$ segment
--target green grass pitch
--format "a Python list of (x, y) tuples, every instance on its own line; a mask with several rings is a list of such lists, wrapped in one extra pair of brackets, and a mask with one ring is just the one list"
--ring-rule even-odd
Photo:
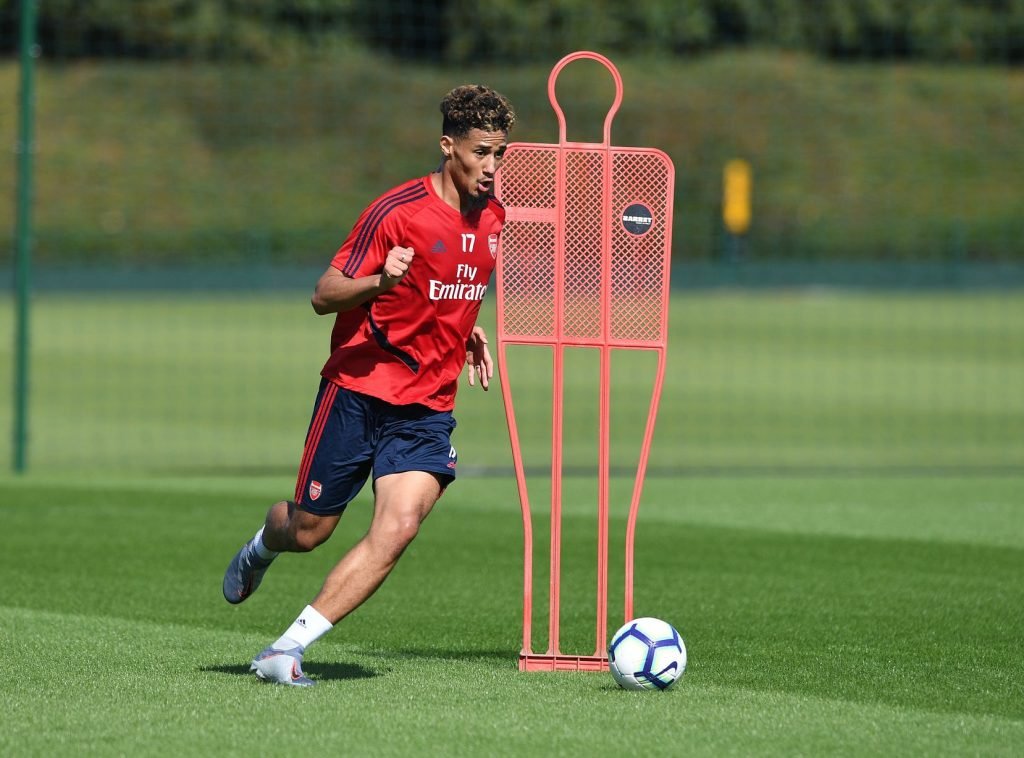
[[(245, 755), (302, 751), (352, 755), (1018, 755), (1024, 742), (1024, 512), (1021, 302), (1012, 296), (690, 295), (674, 303), (668, 378), (637, 534), (636, 611), (672, 621), (687, 640), (691, 663), (680, 685), (666, 693), (627, 693), (606, 674), (520, 673), (522, 527), (498, 396), (462, 391), (460, 461), (466, 467), (380, 593), (309, 651), (306, 668), (319, 686), (303, 692), (261, 684), (246, 672), (250, 657), (281, 632), (315, 593), (326, 571), (369, 522), (369, 493), (360, 494), (332, 541), (311, 555), (282, 557), (253, 599), (232, 608), (219, 595), (223, 568), (273, 500), (288, 494), (312, 395), (310, 383), (326, 345), (325, 324), (307, 323), (303, 298), (137, 299), (37, 299), (33, 469), (27, 476), (0, 475), (0, 755)], [(582, 475), (567, 482), (563, 643), (593, 646), (593, 480)], [(621, 609), (619, 546), (613, 539), (612, 610)], [(585, 437), (595, 421), (583, 401), (569, 420)], [(569, 463), (585, 469), (588, 455), (573, 436)], [(513, 376), (530, 396), (539, 392), (524, 369)], [(260, 344), (249, 332), (254, 317), (269, 325)], [(139, 340), (155, 333), (160, 347), (140, 355)], [(535, 479), (530, 496), (544, 495), (545, 480)], [(533, 632), (544, 643), (542, 607)], [(622, 512), (615, 510), (612, 532), (621, 535)], [(572, 387), (585, 401), (593, 387)]]

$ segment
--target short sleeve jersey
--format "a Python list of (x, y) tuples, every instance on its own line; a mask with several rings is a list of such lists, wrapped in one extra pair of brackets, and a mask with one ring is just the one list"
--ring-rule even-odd
[(405, 277), (395, 287), (354, 308), (337, 315), (331, 338), (331, 353), (321, 375), (340, 386), (399, 405), (420, 404), (441, 411), (453, 409), (459, 376), (466, 361), (466, 342), (474, 326), (496, 259), (499, 237), (504, 220), (504, 208), (492, 198), (478, 210), (465, 216), (444, 202), (435, 191), (430, 175), (402, 184), (378, 198), (362, 214), (330, 264), (352, 278), (380, 273), (390, 250), (396, 246), (411, 247), (415, 254)]

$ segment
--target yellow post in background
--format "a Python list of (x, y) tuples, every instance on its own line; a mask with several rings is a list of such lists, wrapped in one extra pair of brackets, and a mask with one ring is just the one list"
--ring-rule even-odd
[(723, 222), (726, 232), (726, 256), (734, 261), (741, 256), (743, 239), (750, 229), (752, 218), (751, 196), (752, 192), (752, 173), (750, 163), (741, 159), (732, 159), (725, 164), (723, 175), (723, 200), (722, 204)]

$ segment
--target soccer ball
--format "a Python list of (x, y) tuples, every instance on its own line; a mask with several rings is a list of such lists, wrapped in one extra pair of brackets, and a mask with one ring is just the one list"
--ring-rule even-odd
[(686, 668), (687, 656), (685, 644), (679, 633), (671, 624), (657, 618), (643, 617), (628, 622), (615, 632), (608, 648), (609, 668), (615, 680), (621, 687), (631, 690), (652, 689), (665, 690), (672, 686), (683, 674)]

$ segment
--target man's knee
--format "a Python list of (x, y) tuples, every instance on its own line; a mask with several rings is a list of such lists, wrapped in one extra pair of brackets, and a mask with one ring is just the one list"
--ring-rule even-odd
[(382, 525), (384, 533), (389, 542), (404, 550), (416, 537), (420, 529), (421, 521), (417, 515), (409, 514), (389, 519)]
[(376, 517), (371, 525), (369, 536), (370, 541), (378, 555), (385, 560), (395, 561), (401, 556), (409, 545), (418, 535), (422, 521), (419, 513), (410, 510), (402, 512), (390, 512)]
[(433, 475), (423, 472), (414, 471), (384, 476), (378, 479), (375, 484), (376, 499), (374, 518), (371, 524), (370, 535), (378, 550), (389, 552), (396, 559), (416, 537), (423, 521), (430, 512), (441, 493), (440, 485)]

